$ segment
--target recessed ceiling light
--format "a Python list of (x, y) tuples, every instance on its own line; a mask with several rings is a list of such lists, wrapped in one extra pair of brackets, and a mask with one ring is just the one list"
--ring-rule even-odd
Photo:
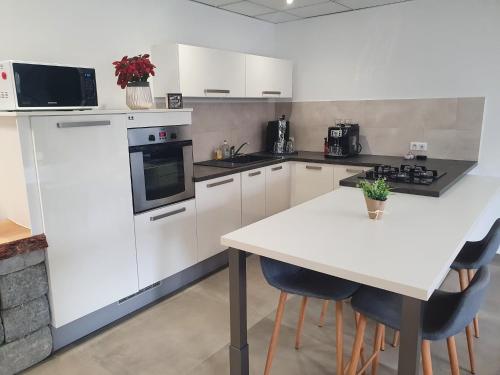
[(286, 2), (289, 6), (290, 5), (292, 4), (294, 0), (286, 0)]

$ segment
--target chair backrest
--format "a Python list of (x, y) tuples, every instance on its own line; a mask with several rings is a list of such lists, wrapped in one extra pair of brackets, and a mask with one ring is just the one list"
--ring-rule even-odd
[(488, 265), (492, 261), (496, 254), (500, 246), (500, 218), (498, 218), (493, 225), (483, 240), (480, 241), (485, 247), (479, 260), (480, 266), (484, 266)]
[(260, 259), (262, 271), (267, 282), (271, 285), (275, 287), (280, 288), (282, 280), (288, 276), (301, 270), (301, 267), (293, 265), (276, 260), (260, 256)]
[(447, 329), (449, 336), (454, 335), (462, 331), (465, 327), (471, 323), (473, 319), (477, 314), (481, 306), (484, 301), (486, 292), (490, 282), (490, 273), (486, 265), (478, 270), (467, 288), (463, 291), (458, 293), (460, 296), (456, 307), (448, 320)]

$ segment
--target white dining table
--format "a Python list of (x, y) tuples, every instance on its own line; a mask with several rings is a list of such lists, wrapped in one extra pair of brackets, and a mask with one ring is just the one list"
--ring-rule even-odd
[(401, 338), (398, 369), (398, 375), (415, 375), (419, 373), (421, 333), (423, 305), (440, 285), (448, 273), (451, 264), (473, 231), (477, 231), (478, 223), (487, 211), (500, 218), (500, 178), (466, 175), (439, 198), (395, 193), (390, 196), (382, 220), (369, 220), (362, 192), (356, 188), (344, 187), (222, 236), (221, 243), (229, 248), (231, 342), (230, 347), (230, 375), (247, 375), (249, 371), (249, 350), (247, 340), (246, 258), (248, 253), (256, 254), (363, 284), (394, 292), (403, 295)]

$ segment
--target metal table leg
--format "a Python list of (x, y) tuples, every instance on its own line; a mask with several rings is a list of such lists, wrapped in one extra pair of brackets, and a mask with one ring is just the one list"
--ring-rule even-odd
[(398, 371), (398, 375), (419, 375), (420, 367), (421, 332), (423, 312), (423, 301), (411, 297), (403, 296), (402, 315)]
[(246, 252), (231, 248), (229, 250), (229, 271), (230, 293), (230, 335), (231, 339), (230, 346), (230, 375), (249, 375), (249, 353), (247, 339), (247, 317), (246, 272)]

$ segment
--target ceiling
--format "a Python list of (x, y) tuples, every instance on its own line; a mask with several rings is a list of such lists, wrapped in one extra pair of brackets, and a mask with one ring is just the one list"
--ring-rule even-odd
[(212, 6), (221, 9), (273, 23), (281, 23), (336, 13), (346, 12), (361, 9), (411, 1), (413, 0), (308, 0), (295, 0), (289, 5), (286, 0), (191, 0), (197, 2)]

